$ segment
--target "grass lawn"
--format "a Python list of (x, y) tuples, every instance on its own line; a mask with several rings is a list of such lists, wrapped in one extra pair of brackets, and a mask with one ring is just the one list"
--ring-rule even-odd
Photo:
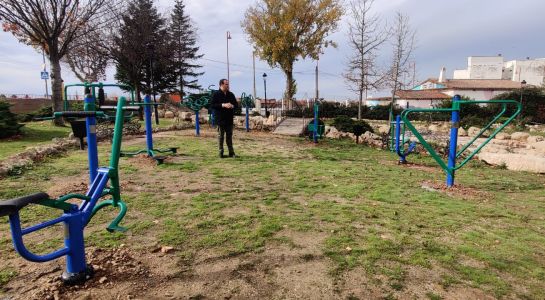
[[(22, 134), (16, 137), (0, 140), (0, 160), (4, 159), (10, 156), (24, 151), (26, 148), (51, 143), (53, 138), (67, 137), (72, 131), (69, 123), (66, 127), (59, 127), (53, 126), (51, 121), (41, 121), (37, 122), (33, 122), (23, 123), (26, 125), (22, 129)], [(174, 119), (160, 119), (159, 125), (155, 125), (155, 121), (152, 122), (153, 128), (167, 128), (174, 124)], [(145, 128), (145, 123), (141, 120), (141, 129)]]
[[(243, 274), (252, 274), (251, 285), (264, 287), (256, 294), (263, 298), (280, 298), (298, 295), (304, 298), (380, 298), (387, 299), (500, 298), (545, 299), (545, 176), (490, 167), (474, 161), (458, 172), (456, 180), (459, 187), (447, 191), (440, 188), (446, 177), (428, 156), (410, 156), (411, 166), (397, 166), (395, 154), (361, 146), (347, 141), (326, 140), (315, 146), (304, 139), (284, 138), (263, 134), (236, 132), (235, 145), (239, 159), (219, 159), (217, 155), (215, 134), (211, 130), (199, 138), (192, 136), (193, 130), (165, 133), (154, 139), (157, 147), (179, 146), (181, 154), (158, 166), (142, 158), (122, 158), (121, 165), (122, 194), (130, 209), (123, 223), (130, 229), (127, 234), (109, 234), (102, 228), (114, 215), (110, 213), (97, 214), (86, 232), (88, 245), (106, 249), (123, 246), (145, 254), (158, 245), (175, 246), (174, 264), (160, 283), (177, 282), (180, 290), (183, 282), (196, 277), (215, 289), (202, 288), (202, 296), (218, 298), (227, 284), (241, 284), (233, 293), (234, 298), (244, 297), (245, 283), (235, 283)], [(72, 151), (68, 155), (48, 161), (20, 176), (0, 180), (0, 198), (6, 199), (36, 191), (46, 191), (53, 195), (64, 193), (86, 180), (86, 152)], [(7, 218), (0, 221), (0, 286), (14, 284), (27, 271), (11, 247)], [(23, 218), (31, 223), (51, 216), (50, 209), (34, 206), (23, 211)], [(244, 265), (237, 273), (227, 273), (226, 279), (213, 272), (216, 261)], [(122, 147), (128, 151), (142, 148), (144, 140), (130, 140)], [(55, 249), (54, 242), (63, 242), (61, 237), (50, 243), (35, 243), (40, 250)], [(105, 165), (109, 144), (101, 147), (101, 165)], [(304, 268), (306, 276), (296, 277), (295, 266)], [(293, 287), (293, 282), (300, 284), (299, 290)], [(311, 285), (308, 278), (318, 278)], [(188, 271), (194, 277), (184, 277)], [(20, 148), (25, 144), (11, 144)]]
[(39, 145), (51, 143), (53, 138), (63, 137), (67, 137), (71, 130), (70, 124), (66, 127), (56, 127), (52, 125), (51, 121), (42, 121), (38, 122), (33, 122), (23, 123), (26, 125), (22, 129), (22, 134), (16, 137), (0, 140), (0, 160), (23, 151), (27, 148)]

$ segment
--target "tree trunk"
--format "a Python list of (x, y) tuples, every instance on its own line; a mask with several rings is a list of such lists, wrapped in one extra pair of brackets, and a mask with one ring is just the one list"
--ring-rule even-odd
[(360, 89), (359, 94), (358, 111), (358, 120), (361, 120), (362, 118), (362, 110), (363, 94), (363, 89)]
[(287, 110), (292, 109), (292, 99), (295, 93), (295, 89), (293, 77), (293, 72), (291, 67), (289, 70), (284, 70), (284, 72), (286, 76), (286, 90), (284, 98), (285, 98), (287, 102)]
[[(135, 100), (136, 102), (141, 103), (142, 101), (141, 94), (140, 96), (140, 91), (138, 87), (138, 84), (134, 83), (133, 85), (135, 89), (135, 95), (136, 99)], [(143, 111), (144, 110), (140, 109), (138, 111), (138, 116), (140, 121), (144, 120)]]
[[(63, 81), (61, 75), (61, 70), (60, 59), (55, 48), (50, 47), (50, 52), (49, 56), (51, 67), (51, 73), (52, 71), (51, 80), (51, 84), (53, 108), (53, 112), (59, 112), (63, 111), (63, 99), (62, 95), (63, 91)], [(60, 117), (54, 119), (54, 126), (64, 126), (64, 120)]]

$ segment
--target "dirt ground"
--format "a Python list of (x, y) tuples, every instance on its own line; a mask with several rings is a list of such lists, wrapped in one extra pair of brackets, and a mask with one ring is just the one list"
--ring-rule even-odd
[[(95, 272), (94, 277), (83, 285), (71, 287), (63, 286), (58, 279), (64, 268), (64, 259), (41, 264), (28, 262), (11, 252), (8, 259), (10, 265), (19, 270), (19, 275), (3, 287), (5, 293), (0, 299), (77, 299), (81, 300), (100, 299), (381, 299), (391, 296), (400, 299), (427, 299), (428, 292), (443, 295), (443, 299), (495, 299), (480, 290), (466, 287), (444, 289), (438, 282), (438, 270), (414, 267), (408, 271), (406, 287), (403, 291), (392, 295), (387, 288), (387, 280), (379, 275), (371, 276), (359, 267), (337, 276), (330, 274), (336, 264), (323, 254), (322, 245), (328, 234), (314, 231), (304, 232), (282, 230), (277, 237), (287, 237), (293, 242), (288, 245), (281, 243), (270, 243), (260, 252), (253, 252), (232, 256), (224, 256), (205, 251), (198, 252), (191, 261), (185, 261), (177, 255), (181, 249), (165, 249), (153, 241), (146, 241), (145, 237), (135, 238), (129, 237), (127, 244), (108, 250), (92, 247), (86, 249), (89, 264), (93, 266)], [(293, 147), (314, 147), (311, 143), (303, 146), (288, 139), (264, 133), (256, 133), (251, 137), (260, 143), (288, 151)], [(86, 172), (62, 182), (48, 191), (53, 196), (59, 195), (68, 190), (85, 190)], [(152, 170), (155, 166), (155, 161), (140, 160), (139, 168)], [(179, 133), (164, 132), (157, 135), (163, 137), (194, 134), (190, 130)], [(206, 182), (202, 181), (185, 188), (207, 190)], [(215, 139), (214, 131), (203, 131), (203, 138)], [(440, 191), (445, 190), (438, 184), (427, 182), (426, 186)], [(129, 145), (142, 142), (142, 138), (133, 138), (124, 145)], [(235, 142), (239, 142), (243, 135), (239, 131), (235, 135)], [(139, 192), (140, 187), (133, 185), (129, 192)], [(131, 179), (122, 181), (122, 185), (130, 183)], [(463, 194), (469, 191), (456, 191)]]

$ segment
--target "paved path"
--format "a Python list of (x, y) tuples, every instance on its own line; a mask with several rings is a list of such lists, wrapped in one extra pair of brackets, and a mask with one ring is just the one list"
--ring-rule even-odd
[(293, 136), (299, 136), (304, 133), (304, 129), (308, 124), (311, 119), (305, 118), (307, 119), (299, 118), (286, 118), (279, 124), (273, 132), (275, 134)]

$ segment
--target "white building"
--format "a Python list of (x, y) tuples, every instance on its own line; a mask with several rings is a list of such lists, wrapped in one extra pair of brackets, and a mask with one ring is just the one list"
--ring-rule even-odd
[(508, 80), (520, 83), (524, 81), (528, 84), (538, 86), (545, 84), (545, 58), (520, 60), (505, 61), (502, 56), (472, 56), (468, 58), (468, 65), (467, 69), (454, 71), (453, 79), (463, 79)]

